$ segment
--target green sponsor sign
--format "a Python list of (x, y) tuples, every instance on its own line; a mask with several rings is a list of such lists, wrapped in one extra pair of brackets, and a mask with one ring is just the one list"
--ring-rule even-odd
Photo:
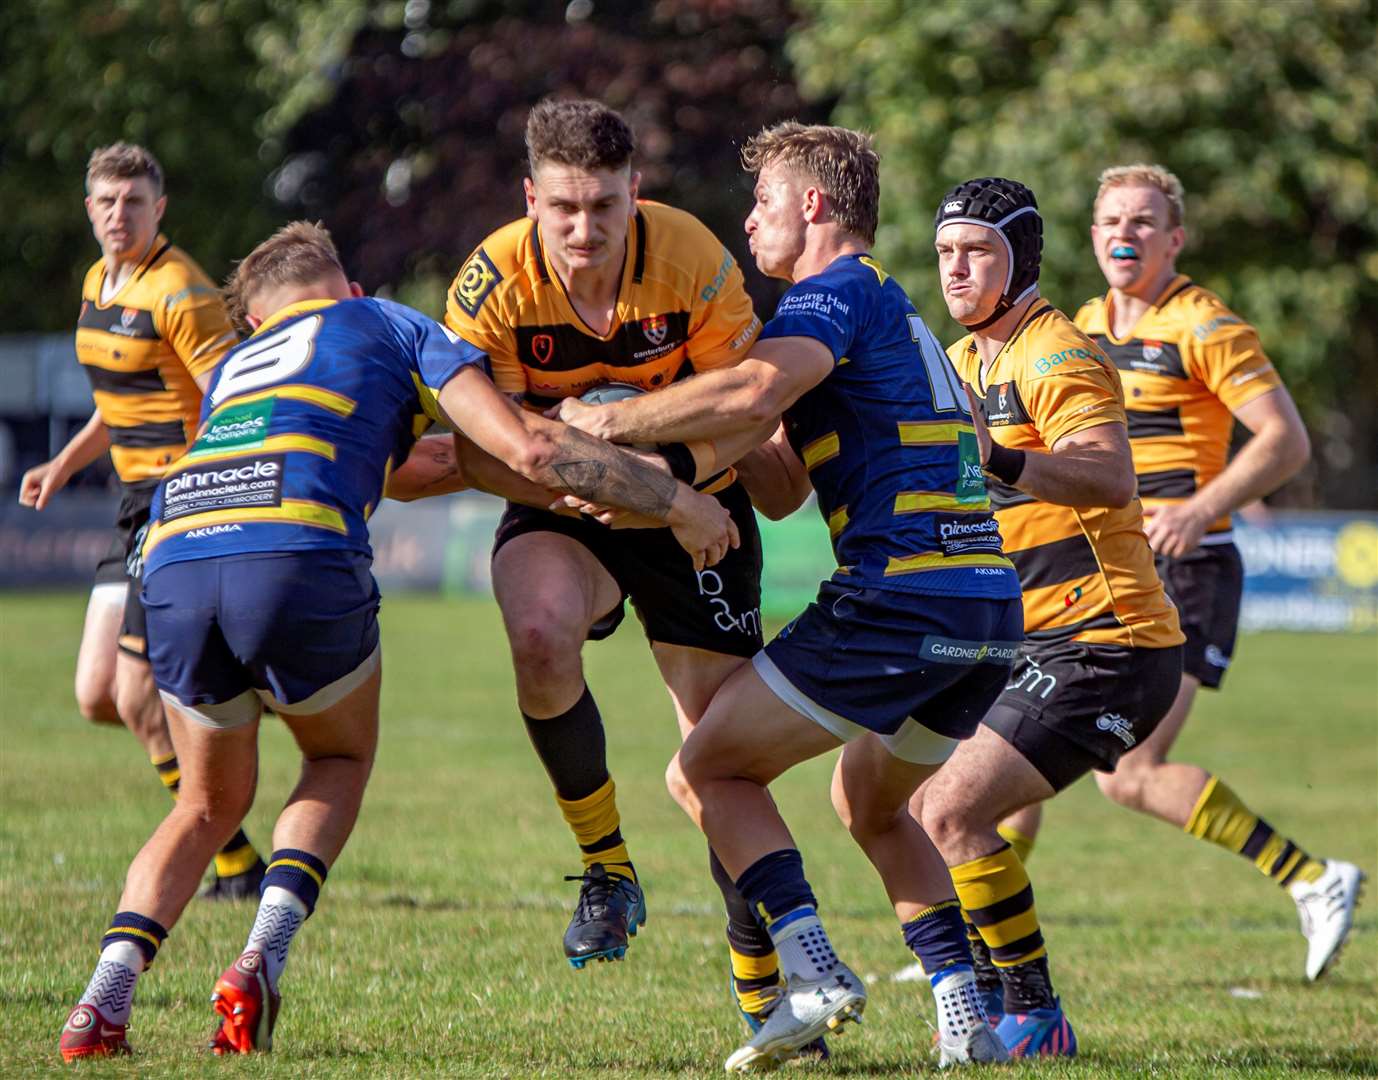
[(962, 431), (958, 433), (959, 472), (955, 494), (959, 503), (984, 506), (988, 498), (984, 475), (980, 462), (979, 445), (974, 433)]
[(275, 400), (271, 398), (265, 400), (227, 408), (219, 412), (211, 419), (207, 428), (195, 442), (189, 456), (195, 456), (232, 450), (254, 449), (262, 446), (267, 434)]

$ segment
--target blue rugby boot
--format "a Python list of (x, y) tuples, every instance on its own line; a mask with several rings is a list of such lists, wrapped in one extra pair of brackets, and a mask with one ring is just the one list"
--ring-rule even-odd
[(567, 876), (565, 880), (582, 882), (576, 909), (563, 940), (565, 952), (571, 966), (580, 970), (591, 960), (608, 961), (623, 959), (630, 939), (646, 921), (646, 909), (643, 892), (637, 883), (629, 878), (608, 874), (601, 863), (593, 863), (581, 876)]
[(1059, 998), (1052, 1008), (1037, 1009), (1026, 1013), (1006, 1013), (996, 1028), (996, 1033), (1012, 1059), (1039, 1057), (1076, 1057), (1077, 1041), (1074, 1031), (1064, 1015)]

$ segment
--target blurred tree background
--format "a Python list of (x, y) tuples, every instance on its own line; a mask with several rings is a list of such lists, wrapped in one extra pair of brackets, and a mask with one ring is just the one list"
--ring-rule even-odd
[[(736, 165), (736, 144), (763, 125), (787, 117), (834, 121), (875, 131), (885, 160), (879, 257), (899, 276), (943, 339), (956, 335), (937, 294), (930, 221), (940, 194), (957, 180), (994, 173), (1019, 177), (1037, 191), (1046, 221), (1044, 293), (1068, 311), (1103, 288), (1086, 234), (1099, 170), (1136, 159), (1162, 162), (1186, 184), (1189, 244), (1179, 266), (1254, 321), (1307, 416), (1315, 444), (1314, 465), (1283, 493), (1284, 502), (1350, 508), (1378, 505), (1378, 0), (981, 0), (649, 0), (30, 0), (0, 7), (0, 189), (9, 211), (0, 219), (0, 324), (8, 331), (71, 329), (82, 271), (98, 255), (81, 208), (84, 163), (92, 147), (121, 138), (147, 142), (168, 170), (168, 231), (218, 277), (274, 225), (297, 215), (324, 219), (361, 282), (438, 314), (451, 274), (486, 232), (521, 213), (522, 127), (527, 108), (546, 93), (593, 95), (624, 111), (638, 133), (644, 193), (698, 213), (740, 257), (750, 186)], [(748, 281), (764, 315), (779, 290), (749, 270)]]

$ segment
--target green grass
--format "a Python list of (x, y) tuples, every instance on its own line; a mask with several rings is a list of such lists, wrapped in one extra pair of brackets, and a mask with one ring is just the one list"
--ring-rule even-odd
[[(650, 921), (623, 963), (572, 972), (559, 949), (574, 890), (560, 879), (579, 865), (514, 707), (505, 641), (492, 603), (392, 596), (384, 605), (385, 676), (382, 748), (360, 822), (289, 962), (277, 1052), (257, 1059), (211, 1060), (199, 1051), (212, 1026), (207, 997), (213, 979), (239, 949), (252, 918), (250, 907), (192, 905), (140, 985), (132, 1032), (136, 1059), (82, 1065), (82, 1076), (716, 1076), (740, 1034), (726, 995), (721, 920), (701, 838), (664, 793), (661, 774), (676, 744), (671, 710), (634, 624), (586, 653), (590, 681), (603, 705), (626, 834), (648, 890)], [(1056, 977), (1082, 1042), (1079, 1062), (1038, 1069), (1048, 1076), (1378, 1075), (1378, 905), (1364, 908), (1341, 966), (1317, 986), (1302, 981), (1303, 943), (1291, 902), (1243, 861), (1107, 804), (1086, 780), (1052, 805), (1031, 865)], [(91, 970), (129, 859), (163, 814), (167, 800), (129, 735), (84, 724), (71, 702), (70, 684), (84, 597), (6, 595), (0, 603), (0, 1004), (0, 1076), (58, 1073), (57, 1030)], [(1359, 861), (1372, 876), (1378, 847), (1378, 693), (1374, 638), (1270, 635), (1244, 639), (1224, 693), (1203, 696), (1180, 753), (1223, 774), (1249, 804), (1310, 849)], [(830, 761), (817, 761), (782, 779), (776, 794), (797, 834), (839, 952), (874, 983), (865, 1025), (838, 1042), (824, 1075), (915, 1076), (932, 1070), (926, 989), (890, 978), (909, 961), (879, 883), (832, 814), (826, 797)], [(262, 844), (295, 773), (292, 745), (278, 722), (264, 723), (260, 793), (248, 830)]]

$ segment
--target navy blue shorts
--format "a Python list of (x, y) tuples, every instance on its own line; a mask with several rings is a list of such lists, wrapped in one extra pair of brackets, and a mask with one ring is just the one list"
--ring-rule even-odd
[(313, 714), (338, 702), (371, 675), (379, 664), (378, 593), (367, 557), (350, 551), (316, 550), (307, 552), (256, 553), (165, 564), (146, 577), (143, 588), (153, 674), (164, 697), (210, 727), (234, 727), (257, 718), (263, 700), (281, 714)]
[(783, 701), (846, 741), (868, 730), (879, 735), (896, 758), (931, 765), (945, 759), (959, 740), (970, 737), (1005, 686), (1023, 634), (1021, 601), (931, 596), (840, 584), (832, 580), (822, 583), (817, 599), (752, 660), (758, 674)]

